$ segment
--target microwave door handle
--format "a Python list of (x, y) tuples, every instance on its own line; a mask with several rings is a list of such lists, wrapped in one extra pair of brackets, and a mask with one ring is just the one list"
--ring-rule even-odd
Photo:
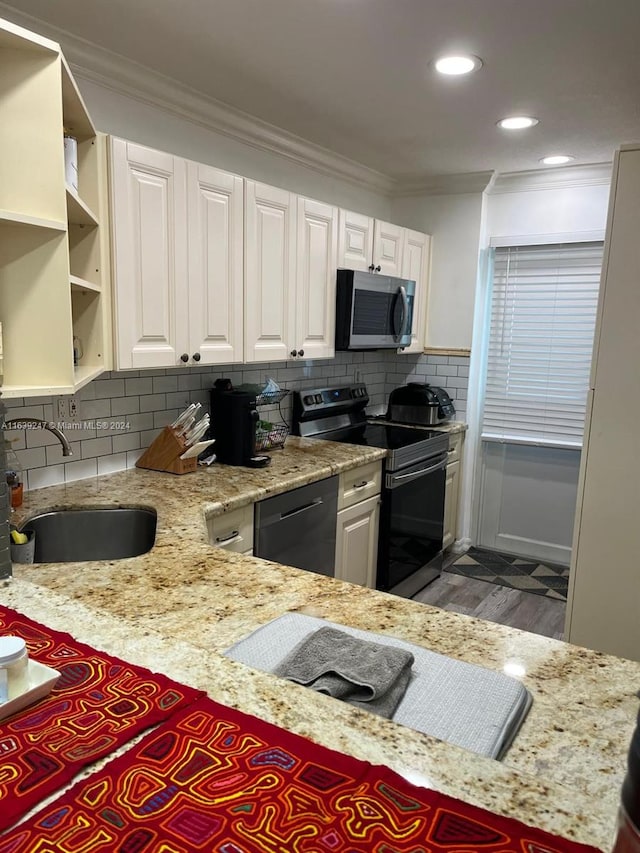
[(394, 340), (399, 341), (405, 336), (409, 318), (409, 310), (408, 299), (405, 286), (401, 285), (398, 289), (398, 294), (402, 300), (402, 320), (399, 333), (394, 335)]

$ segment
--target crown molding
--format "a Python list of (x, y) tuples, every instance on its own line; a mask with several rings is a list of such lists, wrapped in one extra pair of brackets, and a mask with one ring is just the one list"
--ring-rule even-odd
[(131, 60), (17, 10), (10, 6), (0, 2), (0, 11), (19, 25), (47, 36), (60, 45), (75, 76), (160, 109), (257, 149), (280, 156), (323, 175), (339, 179), (369, 190), (387, 195), (394, 189), (395, 181), (390, 177), (350, 159), (342, 156), (181, 84), (171, 78), (154, 71)]
[(394, 198), (427, 195), (440, 195), (480, 193), (485, 191), (492, 180), (495, 172), (489, 171), (467, 173), (406, 177), (396, 181), (392, 194)]
[(488, 192), (494, 194), (562, 188), (571, 188), (587, 186), (610, 185), (612, 173), (612, 163), (598, 163), (594, 164), (578, 165), (533, 170), (524, 172), (505, 173), (497, 175)]

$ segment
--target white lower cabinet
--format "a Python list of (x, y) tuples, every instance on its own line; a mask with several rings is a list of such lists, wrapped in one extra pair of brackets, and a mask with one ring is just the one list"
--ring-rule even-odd
[(254, 519), (254, 505), (250, 504), (208, 519), (207, 522), (209, 543), (216, 547), (244, 554), (251, 554), (253, 547)]
[(464, 440), (464, 432), (450, 434), (446, 475), (443, 535), (443, 548), (445, 549), (454, 543), (456, 539), (461, 470), (462, 452)]
[(360, 502), (338, 512), (337, 517), (335, 578), (370, 588), (375, 588), (380, 505), (380, 497), (376, 496)]
[(446, 481), (445, 492), (443, 546), (445, 549), (454, 543), (456, 536), (457, 510), (459, 494), (460, 462), (456, 461), (448, 465), (446, 469)]

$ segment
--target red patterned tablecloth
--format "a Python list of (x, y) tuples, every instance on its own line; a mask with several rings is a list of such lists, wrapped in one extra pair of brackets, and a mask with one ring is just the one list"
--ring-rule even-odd
[(164, 676), (107, 655), (75, 640), (68, 634), (54, 631), (8, 608), (0, 606), (0, 635), (16, 635), (24, 638), (31, 658), (59, 671), (61, 675), (49, 696), (15, 714), (0, 721), (0, 830), (12, 825), (18, 818), (73, 778), (80, 768), (112, 752), (141, 732), (203, 696), (203, 692), (179, 684)]
[(424, 788), (415, 787), (386, 767), (374, 766), (317, 745), (306, 739), (204, 698), (178, 714), (95, 775), (78, 784), (31, 819), (0, 838), (0, 853), (185, 853), (204, 851), (215, 853), (462, 853), (593, 853), (595, 848), (568, 841)]

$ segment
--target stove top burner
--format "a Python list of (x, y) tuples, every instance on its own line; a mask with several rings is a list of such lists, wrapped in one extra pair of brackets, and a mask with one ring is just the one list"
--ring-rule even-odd
[(367, 418), (364, 410), (369, 401), (365, 386), (357, 385), (334, 388), (324, 388), (294, 392), (293, 420), (292, 425), (293, 433), (307, 437), (381, 448), (388, 451), (385, 467), (387, 471), (394, 471), (445, 453), (448, 447), (448, 435), (436, 430), (389, 422), (385, 417)]

